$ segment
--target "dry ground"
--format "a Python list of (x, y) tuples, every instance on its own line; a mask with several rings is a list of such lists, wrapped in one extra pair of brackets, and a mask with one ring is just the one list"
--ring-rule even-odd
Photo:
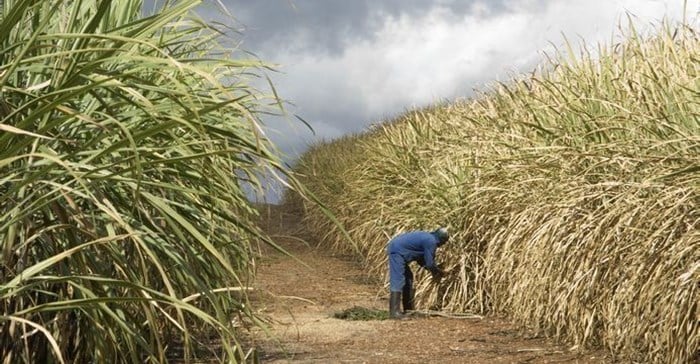
[[(260, 313), (270, 319), (270, 335), (255, 329), (248, 341), (256, 347), (261, 363), (611, 363), (602, 352), (588, 353), (573, 352), (546, 339), (523, 332), (507, 322), (496, 318), (471, 319), (438, 317), (417, 318), (402, 320), (348, 321), (334, 318), (333, 314), (355, 306), (387, 310), (388, 301), (381, 282), (373, 282), (364, 275), (361, 266), (350, 258), (333, 254), (325, 249), (303, 243), (296, 237), (301, 236), (296, 216), (281, 216), (279, 212), (267, 212), (275, 218), (269, 220), (268, 230), (281, 245), (307, 266), (281, 253), (266, 250), (258, 266), (257, 286), (252, 299)], [(318, 243), (306, 237), (311, 244)]]

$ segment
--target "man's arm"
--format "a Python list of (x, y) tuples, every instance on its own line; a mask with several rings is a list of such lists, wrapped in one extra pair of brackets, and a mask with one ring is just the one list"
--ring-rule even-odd
[(429, 270), (430, 270), (435, 266), (434, 259), (435, 252), (436, 248), (435, 246), (426, 246), (423, 253), (424, 267)]
[(427, 246), (424, 251), (424, 261), (425, 263), (424, 268), (430, 272), (434, 279), (438, 279), (442, 278), (443, 274), (442, 270), (435, 263), (434, 259), (435, 253), (437, 246), (436, 244), (431, 244), (431, 246)]

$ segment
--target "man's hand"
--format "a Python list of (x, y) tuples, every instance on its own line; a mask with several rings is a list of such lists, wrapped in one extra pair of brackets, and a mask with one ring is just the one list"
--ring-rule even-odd
[(439, 267), (435, 266), (429, 270), (431, 274), (434, 281), (440, 282), (444, 275), (444, 273)]

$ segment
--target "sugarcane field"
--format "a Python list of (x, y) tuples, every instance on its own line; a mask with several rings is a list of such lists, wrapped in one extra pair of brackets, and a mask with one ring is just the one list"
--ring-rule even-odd
[(0, 364), (29, 363), (653, 363), (700, 363), (700, 1), (487, 1), (361, 2), (306, 0), (255, 2), (239, 0), (0, 0)]

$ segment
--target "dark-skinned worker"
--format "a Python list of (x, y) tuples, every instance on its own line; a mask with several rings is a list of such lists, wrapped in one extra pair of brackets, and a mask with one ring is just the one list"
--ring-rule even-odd
[[(389, 311), (390, 318), (400, 318), (404, 317), (405, 312), (414, 309), (413, 275), (408, 263), (416, 262), (431, 273), (434, 279), (440, 279), (443, 273), (435, 262), (436, 249), (450, 239), (446, 228), (442, 227), (432, 231), (413, 231), (400, 234), (392, 238), (389, 242), (387, 248), (389, 271), (390, 294)], [(404, 313), (400, 312), (399, 303), (403, 303)]]

